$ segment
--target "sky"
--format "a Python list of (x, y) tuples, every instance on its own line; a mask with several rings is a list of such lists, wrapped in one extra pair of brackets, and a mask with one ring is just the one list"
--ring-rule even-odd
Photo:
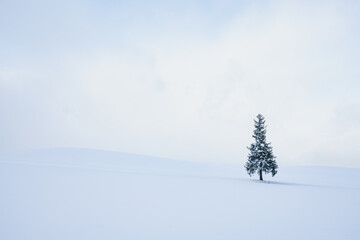
[(279, 165), (317, 165), (351, 167), (360, 167), (360, 14), (360, 1), (238, 1), (227, 0), (191, 1), (128, 1), (92, 0), (36, 1), (0, 0), (0, 151), (66, 147), (91, 148), (198, 161), (246, 163), (248, 151), (247, 147), (252, 143), (253, 120), (259, 112), (264, 115), (267, 125), (267, 140), (271, 143)]

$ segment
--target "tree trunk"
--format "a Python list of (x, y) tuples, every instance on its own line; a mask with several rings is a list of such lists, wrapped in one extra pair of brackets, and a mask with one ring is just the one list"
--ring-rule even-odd
[(263, 181), (262, 171), (261, 169), (259, 173), (260, 177), (260, 180)]

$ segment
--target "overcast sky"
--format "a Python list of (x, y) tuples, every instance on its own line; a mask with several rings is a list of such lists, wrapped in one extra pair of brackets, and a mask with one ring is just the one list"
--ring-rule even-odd
[(34, 1), (0, 0), (0, 151), (40, 148), (69, 147), (95, 148), (197, 161), (246, 162), (248, 152), (247, 148), (252, 142), (253, 120), (258, 113), (264, 114), (268, 128), (268, 139), (272, 144), (279, 164), (314, 165), (330, 165), (360, 168), (360, 1), (240, 1), (236, 0), (190, 1), (122, 1), (92, 0)]

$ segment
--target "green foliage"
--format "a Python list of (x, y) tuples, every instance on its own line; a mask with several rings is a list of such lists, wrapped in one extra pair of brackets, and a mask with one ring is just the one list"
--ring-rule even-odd
[(272, 148), (269, 143), (266, 142), (266, 130), (265, 121), (264, 117), (260, 114), (257, 115), (257, 120), (254, 120), (255, 124), (255, 129), (252, 136), (255, 140), (255, 143), (253, 143), (247, 148), (251, 151), (248, 156), (248, 161), (245, 165), (246, 170), (250, 176), (254, 175), (256, 173), (260, 175), (260, 179), (262, 173), (271, 173), (273, 177), (277, 172), (278, 166), (275, 160), (276, 157), (273, 155)]

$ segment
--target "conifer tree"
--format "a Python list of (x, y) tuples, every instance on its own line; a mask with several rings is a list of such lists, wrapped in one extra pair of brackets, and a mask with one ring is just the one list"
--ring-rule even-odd
[(255, 143), (252, 143), (248, 149), (250, 150), (250, 154), (248, 156), (248, 162), (244, 165), (249, 175), (252, 176), (255, 172), (259, 175), (261, 182), (263, 179), (263, 174), (270, 173), (274, 176), (277, 172), (278, 166), (275, 160), (276, 157), (273, 155), (272, 148), (269, 143), (266, 142), (266, 129), (264, 117), (260, 114), (257, 115), (257, 120), (254, 120), (255, 124), (255, 129), (252, 136), (255, 140)]

